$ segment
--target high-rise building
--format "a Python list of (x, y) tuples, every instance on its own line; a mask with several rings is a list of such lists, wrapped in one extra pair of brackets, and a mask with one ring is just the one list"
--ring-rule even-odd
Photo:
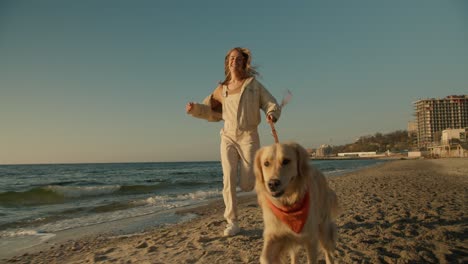
[(433, 146), (439, 143), (443, 130), (448, 129), (459, 129), (468, 127), (468, 95), (453, 95), (440, 99), (424, 99), (414, 102), (415, 114), (417, 130), (417, 144), (419, 148)]

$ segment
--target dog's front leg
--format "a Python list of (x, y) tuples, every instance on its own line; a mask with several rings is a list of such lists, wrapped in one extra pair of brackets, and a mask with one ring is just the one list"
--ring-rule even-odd
[(317, 263), (317, 259), (318, 247), (317, 239), (312, 239), (312, 240), (307, 242), (306, 246), (306, 250), (308, 262), (310, 264), (315, 264)]
[(295, 250), (291, 250), (290, 253), (290, 261), (291, 259), (290, 263), (292, 264), (296, 264), (300, 262), (297, 261), (299, 261), (298, 256), (298, 252)]
[(280, 260), (280, 255), (281, 247), (280, 243), (278, 243), (276, 239), (265, 239), (261, 256), (260, 261), (261, 264), (269, 264), (278, 263)]

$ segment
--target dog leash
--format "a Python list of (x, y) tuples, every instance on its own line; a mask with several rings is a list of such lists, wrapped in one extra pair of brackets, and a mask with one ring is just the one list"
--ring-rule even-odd
[[(288, 90), (287, 90), (284, 95), (280, 105), (281, 109), (290, 101), (292, 97), (292, 93)], [(272, 132), (273, 137), (275, 141), (275, 143), (279, 143), (279, 141), (276, 129), (275, 128), (273, 120), (269, 120), (268, 122), (270, 125)]]
[(269, 122), (272, 132), (273, 137), (275, 141), (275, 143), (279, 143), (279, 141), (276, 129), (275, 130), (274, 122), (271, 120), (269, 120)]

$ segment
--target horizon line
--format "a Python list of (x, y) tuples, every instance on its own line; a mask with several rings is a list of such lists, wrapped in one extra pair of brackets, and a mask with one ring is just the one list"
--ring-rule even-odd
[(201, 162), (222, 162), (219, 160), (208, 160), (202, 161), (198, 160), (195, 160), (191, 161), (128, 161), (106, 162), (72, 162), (52, 163), (54, 162), (47, 163), (49, 162), (41, 163), (0, 163), (0, 166), (25, 166), (44, 165), (78, 165), (99, 164), (119, 164), (148, 163), (180, 163)]

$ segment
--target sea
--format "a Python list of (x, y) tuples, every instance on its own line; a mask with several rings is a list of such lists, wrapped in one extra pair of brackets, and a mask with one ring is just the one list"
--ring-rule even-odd
[[(151, 216), (153, 221), (161, 224), (180, 221), (181, 216), (172, 213), (175, 209), (198, 205), (214, 199), (222, 199), (222, 171), (220, 161), (214, 162), (171, 162), (149, 163), (75, 164), (19, 165), (0, 165), (0, 244), (13, 238), (26, 238), (30, 236), (42, 236), (70, 229), (89, 226), (142, 216)], [(309, 162), (320, 170), (328, 177), (338, 177), (343, 174), (381, 163), (385, 160), (310, 160)]]

